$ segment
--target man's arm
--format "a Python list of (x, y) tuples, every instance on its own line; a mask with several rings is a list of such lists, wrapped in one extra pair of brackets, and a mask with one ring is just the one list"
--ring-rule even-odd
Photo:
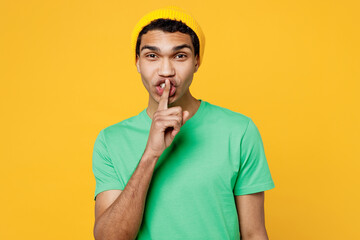
[(265, 226), (264, 207), (264, 191), (258, 193), (236, 196), (235, 198), (238, 215), (240, 232), (242, 240), (268, 240), (268, 238)]
[[(147, 193), (158, 157), (153, 156), (145, 152), (138, 165), (123, 191), (119, 192), (110, 191), (98, 194), (96, 199), (95, 214), (94, 236), (96, 240), (100, 240), (104, 239), (109, 240), (115, 239), (134, 240), (138, 233), (142, 220)], [(119, 194), (115, 200), (114, 194)]]
[(189, 117), (189, 111), (182, 111), (180, 106), (168, 108), (168, 102), (170, 87), (170, 82), (167, 78), (165, 81), (165, 87), (160, 99), (157, 111), (153, 114), (152, 122), (149, 133), (148, 141), (143, 155), (137, 167), (122, 192), (116, 191), (109, 191), (103, 194), (98, 194), (96, 199), (95, 214), (94, 236), (96, 240), (134, 240), (138, 233), (142, 220), (147, 193), (152, 177), (156, 163), (166, 148), (169, 147), (173, 140)]

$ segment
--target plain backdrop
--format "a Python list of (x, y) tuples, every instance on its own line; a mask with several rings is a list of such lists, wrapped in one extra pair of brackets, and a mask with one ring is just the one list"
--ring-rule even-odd
[(265, 211), (267, 231), (270, 239), (282, 240), (313, 239), (360, 239), (359, 226), (360, 176), (359, 126), (360, 34), (359, 1), (334, 0), (330, 1), (299, 0), (247, 1), (230, 0), (218, 1), (163, 0), (145, 1), (82, 1), (78, 0), (54, 1), (2, 1), (0, 3), (0, 102), (1, 106), (0, 171), (1, 197), (0, 240), (35, 239), (93, 239), (95, 181), (92, 171), (92, 152), (95, 139), (100, 130), (137, 114), (147, 107), (148, 95), (134, 64), (134, 54), (131, 50), (130, 34), (137, 21), (145, 14), (154, 9), (173, 4), (186, 9), (195, 16), (205, 34), (206, 42), (203, 62), (195, 76), (190, 89), (195, 97), (251, 117), (260, 131), (269, 165), (276, 188), (265, 192)]

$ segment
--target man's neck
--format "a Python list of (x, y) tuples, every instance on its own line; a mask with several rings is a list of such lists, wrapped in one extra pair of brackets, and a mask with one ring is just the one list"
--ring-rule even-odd
[[(182, 98), (175, 102), (168, 105), (168, 109), (169, 108), (177, 106), (181, 106), (183, 112), (185, 110), (189, 112), (189, 120), (196, 113), (201, 103), (200, 101), (195, 98), (188, 91), (188, 94), (183, 96)], [(148, 115), (152, 120), (153, 116), (153, 115), (156, 111), (158, 107), (158, 103), (153, 100), (149, 94), (149, 102), (146, 111)]]

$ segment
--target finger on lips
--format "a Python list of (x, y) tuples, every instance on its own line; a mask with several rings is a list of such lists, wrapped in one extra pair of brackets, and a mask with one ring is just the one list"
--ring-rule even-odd
[(168, 79), (166, 79), (165, 82), (165, 87), (163, 93), (160, 98), (158, 109), (168, 109), (168, 100), (170, 88), (170, 84)]

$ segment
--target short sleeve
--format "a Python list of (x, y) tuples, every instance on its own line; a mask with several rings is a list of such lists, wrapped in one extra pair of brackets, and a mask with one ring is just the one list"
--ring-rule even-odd
[(239, 170), (234, 187), (234, 195), (241, 195), (250, 194), (267, 190), (269, 190), (275, 187), (269, 168), (265, 154), (262, 139), (257, 127), (251, 119), (250, 119), (246, 130), (241, 140), (240, 147), (240, 166)]
[(107, 147), (104, 135), (104, 130), (105, 129), (101, 130), (96, 139), (94, 145), (92, 159), (92, 168), (96, 183), (94, 198), (96, 201), (96, 196), (101, 192), (108, 190), (116, 189), (123, 190), (123, 187), (118, 177), (114, 168), (113, 163), (110, 157)]

